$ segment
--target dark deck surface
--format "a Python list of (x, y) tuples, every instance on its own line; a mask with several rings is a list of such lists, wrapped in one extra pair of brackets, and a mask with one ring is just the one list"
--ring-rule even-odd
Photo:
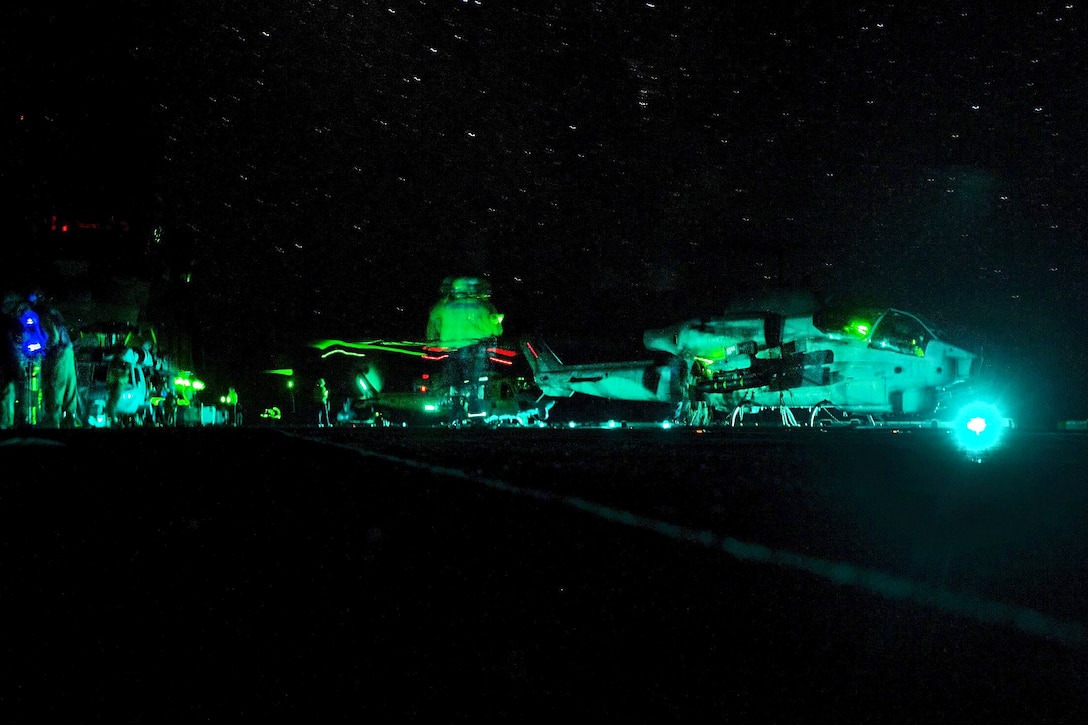
[(256, 722), (279, 716), (290, 721), (467, 722), (583, 719), (592, 722), (1083, 722), (1088, 712), (1088, 435), (1010, 432), (1004, 448), (979, 462), (959, 453), (944, 431), (815, 431), (320, 429), (5, 431), (0, 446), (0, 600), (5, 605), (0, 713), (5, 722)]

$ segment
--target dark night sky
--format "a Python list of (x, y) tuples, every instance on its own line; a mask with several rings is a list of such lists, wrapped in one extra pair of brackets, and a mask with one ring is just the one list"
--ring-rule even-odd
[(488, 274), (511, 333), (530, 328), (612, 336), (632, 357), (642, 357), (641, 329), (722, 310), (733, 297), (777, 285), (805, 285), (824, 295), (869, 295), (927, 315), (971, 345), (980, 345), (1013, 391), (1055, 416), (1084, 418), (1088, 407), (1085, 222), (1088, 32), (1083, 1), (1022, 3), (874, 2), (723, 3), (442, 0), (403, 2), (117, 2), (112, 13), (42, 8), (6, 11), (2, 72), (9, 187), (17, 187), (7, 229), (25, 243), (42, 215), (65, 205), (77, 215), (125, 217), (139, 229), (155, 228), (194, 265), (193, 285), (203, 319), (230, 332), (215, 344), (225, 358), (260, 369), (271, 347), (314, 337), (418, 339), (442, 278), (459, 271)]

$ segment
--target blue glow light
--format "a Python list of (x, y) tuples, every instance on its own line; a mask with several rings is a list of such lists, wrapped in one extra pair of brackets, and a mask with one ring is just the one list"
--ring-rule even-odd
[(992, 404), (981, 402), (975, 402), (965, 406), (960, 412), (955, 422), (954, 428), (957, 445), (962, 449), (973, 454), (981, 453), (992, 449), (1000, 443), (1005, 428), (1004, 419), (999, 410)]

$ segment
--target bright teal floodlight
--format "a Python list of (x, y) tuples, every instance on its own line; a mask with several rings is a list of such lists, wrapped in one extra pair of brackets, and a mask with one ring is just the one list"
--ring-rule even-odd
[(982, 402), (976, 402), (965, 406), (960, 412), (954, 424), (957, 446), (971, 454), (980, 454), (993, 449), (1000, 443), (1006, 426), (1004, 418), (995, 405)]

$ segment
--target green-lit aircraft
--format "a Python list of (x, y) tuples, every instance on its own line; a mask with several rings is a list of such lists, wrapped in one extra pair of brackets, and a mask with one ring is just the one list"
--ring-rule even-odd
[[(719, 317), (687, 320), (668, 327), (644, 332), (645, 349), (665, 354), (663, 360), (564, 365), (546, 343), (526, 337), (521, 348), (532, 369), (536, 384), (547, 397), (569, 397), (577, 393), (613, 399), (675, 404), (675, 423), (696, 426), (742, 423), (745, 416), (768, 409), (780, 415), (784, 425), (899, 420), (933, 420), (953, 391), (977, 377), (980, 357), (947, 341), (933, 324), (920, 315), (895, 308), (822, 306), (811, 296), (803, 294), (758, 300), (732, 308)], [(804, 411), (800, 423), (794, 411)]]

